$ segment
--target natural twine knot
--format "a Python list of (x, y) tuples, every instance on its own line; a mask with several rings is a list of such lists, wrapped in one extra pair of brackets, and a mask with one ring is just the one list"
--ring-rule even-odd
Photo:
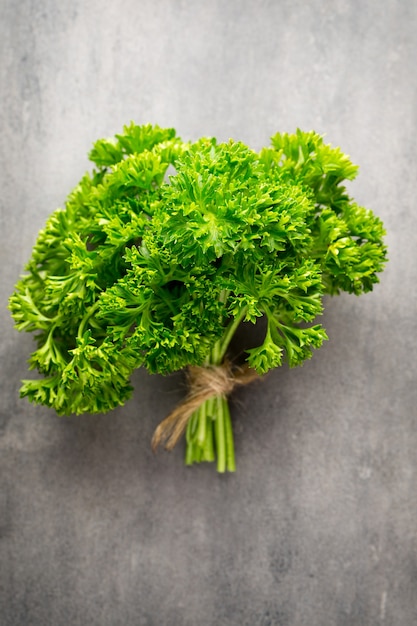
[(246, 365), (241, 367), (233, 366), (226, 360), (221, 366), (188, 366), (187, 373), (188, 393), (184, 400), (156, 427), (152, 440), (152, 448), (154, 452), (162, 442), (166, 450), (172, 450), (182, 435), (192, 414), (207, 400), (212, 397), (229, 395), (237, 385), (245, 385), (260, 377), (257, 372)]

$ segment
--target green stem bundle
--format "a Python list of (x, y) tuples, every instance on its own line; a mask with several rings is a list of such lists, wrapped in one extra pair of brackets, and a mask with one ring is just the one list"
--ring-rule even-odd
[[(186, 450), (185, 461), (186, 465), (205, 461), (212, 462), (217, 459), (217, 472), (222, 473), (229, 471), (233, 472), (236, 468), (233, 432), (228, 399), (225, 393), (211, 397), (203, 402), (193, 413), (187, 425), (186, 432)], [(245, 313), (243, 309), (241, 314), (231, 322), (225, 331), (223, 338), (214, 345), (209, 359), (205, 365), (209, 367), (221, 365), (230, 342)]]
[(233, 434), (228, 399), (224, 394), (206, 400), (194, 413), (187, 424), (186, 437), (186, 452), (185, 461), (186, 465), (206, 461), (213, 462), (217, 459), (217, 471), (221, 473), (228, 471), (232, 472), (236, 470)]

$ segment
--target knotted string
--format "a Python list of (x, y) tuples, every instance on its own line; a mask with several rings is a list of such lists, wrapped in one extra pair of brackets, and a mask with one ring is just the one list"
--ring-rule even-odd
[(160, 444), (164, 444), (165, 450), (172, 450), (184, 432), (188, 422), (195, 411), (207, 400), (212, 397), (229, 395), (236, 386), (245, 385), (260, 377), (255, 371), (247, 366), (239, 367), (233, 367), (227, 360), (221, 366), (188, 366), (187, 371), (188, 393), (184, 400), (156, 427), (152, 440), (152, 448), (154, 452)]

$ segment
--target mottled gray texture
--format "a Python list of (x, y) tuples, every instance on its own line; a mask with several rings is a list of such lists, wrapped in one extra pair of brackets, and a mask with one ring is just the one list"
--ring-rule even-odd
[[(118, 0), (114, 1), (0, 0), (1, 143), (1, 430), (1, 626), (357, 626), (410, 626), (417, 623), (417, 585), (416, 283), (417, 5), (416, 1), (284, 0)], [(360, 177), (350, 186), (358, 201), (376, 211), (387, 224), (390, 262), (376, 291), (360, 298), (345, 296), (326, 301), (324, 322), (331, 340), (302, 369), (273, 371), (264, 382), (238, 392), (233, 403), (238, 469), (235, 475), (219, 476), (210, 464), (190, 469), (183, 467), (181, 446), (172, 453), (153, 456), (148, 445), (153, 429), (181, 396), (180, 377), (160, 378), (137, 372), (135, 397), (127, 406), (108, 415), (58, 419), (52, 411), (31, 406), (17, 394), (33, 339), (15, 332), (5, 304), (46, 216), (61, 202), (88, 166), (86, 156), (94, 139), (116, 133), (131, 120), (174, 126), (185, 140), (205, 134), (242, 139), (258, 149), (276, 130), (317, 129), (360, 164)]]

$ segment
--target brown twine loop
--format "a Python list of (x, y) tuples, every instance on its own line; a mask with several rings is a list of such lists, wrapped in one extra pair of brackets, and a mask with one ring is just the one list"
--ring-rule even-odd
[(256, 371), (247, 366), (239, 367), (233, 367), (227, 360), (220, 366), (190, 366), (187, 370), (187, 377), (189, 389), (187, 396), (156, 428), (152, 439), (152, 448), (154, 452), (160, 444), (164, 442), (166, 450), (172, 450), (182, 435), (192, 414), (208, 399), (216, 396), (229, 395), (236, 386), (245, 385), (260, 377)]

